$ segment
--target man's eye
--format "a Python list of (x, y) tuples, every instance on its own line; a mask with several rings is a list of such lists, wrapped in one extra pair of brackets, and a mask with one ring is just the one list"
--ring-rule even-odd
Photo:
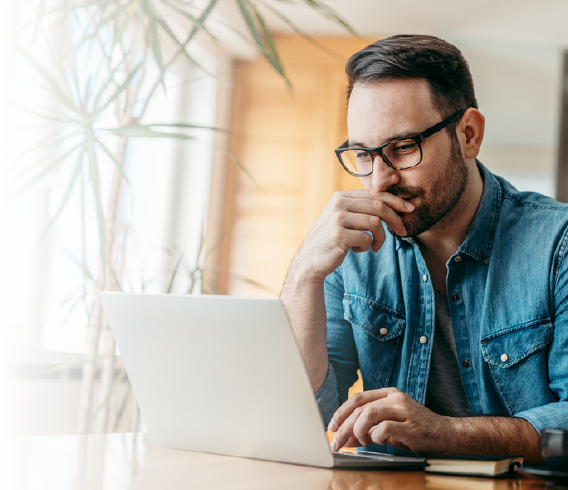
[(405, 140), (395, 143), (393, 146), (393, 151), (397, 152), (398, 153), (402, 153), (414, 151), (417, 149), (417, 145), (415, 141), (411, 140)]
[(370, 153), (366, 151), (357, 151), (355, 152), (357, 160), (363, 161), (366, 160), (370, 159)]

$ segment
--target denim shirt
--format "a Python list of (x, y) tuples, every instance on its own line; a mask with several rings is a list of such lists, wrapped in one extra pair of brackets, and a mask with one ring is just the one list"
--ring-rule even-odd
[[(505, 180), (494, 175), (478, 162), (484, 185), (483, 195), (467, 236), (460, 248), (447, 262), (446, 282), (459, 369), (471, 415), (517, 416), (526, 419), (539, 431), (546, 427), (568, 429), (568, 258), (568, 206), (536, 193), (520, 192)], [(430, 274), (417, 244), (411, 239), (395, 237), (386, 230), (386, 240), (378, 252), (348, 253), (342, 265), (326, 278), (325, 287), (329, 365), (327, 376), (316, 396), (326, 427), (337, 408), (347, 399), (348, 391), (360, 371), (365, 391), (394, 386), (421, 403), (425, 402), (435, 323), (435, 299)], [(374, 448), (383, 451), (398, 452), (389, 446)]]

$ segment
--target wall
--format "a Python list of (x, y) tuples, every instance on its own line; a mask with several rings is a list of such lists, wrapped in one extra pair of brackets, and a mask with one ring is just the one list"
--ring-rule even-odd
[(521, 190), (533, 190), (554, 196), (556, 172), (561, 76), (561, 51), (546, 46), (528, 43), (470, 41), (455, 41), (470, 64), (480, 110), (486, 116), (486, 130), (481, 152), (479, 157), (489, 169), (508, 179)]
[(248, 170), (246, 174), (233, 162), (228, 163), (224, 215), (224, 224), (227, 235), (222, 246), (221, 274), (219, 278), (220, 290), (232, 294), (270, 296), (278, 295), (289, 263), (322, 209), (336, 190), (361, 186), (359, 182), (343, 171), (333, 152), (346, 138), (346, 118), (344, 62), (349, 55), (368, 44), (367, 40), (323, 38), (317, 40), (326, 47), (327, 52), (301, 38), (281, 36), (277, 38), (277, 46), (292, 88), (288, 87), (264, 60), (242, 61), (235, 66), (235, 77), (231, 150)]
[[(76, 434), (79, 410), (79, 397), (81, 390), (81, 380), (40, 379), (2, 379), (2, 436), (22, 436), (68, 434)], [(125, 382), (122, 386), (117, 388), (116, 395), (120, 401), (126, 389)], [(117, 432), (126, 432), (126, 425), (118, 428)], [(95, 401), (97, 396), (95, 391)]]

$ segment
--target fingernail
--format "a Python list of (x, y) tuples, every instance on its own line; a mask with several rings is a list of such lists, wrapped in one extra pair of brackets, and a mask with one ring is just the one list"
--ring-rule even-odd
[(332, 451), (337, 451), (338, 449), (338, 444), (336, 440), (333, 440), (331, 444), (330, 445)]
[(407, 201), (405, 201), (405, 205), (406, 209), (409, 209), (407, 210), (411, 211), (416, 207), (413, 204)]
[(328, 431), (333, 432), (335, 432), (337, 430), (337, 426), (335, 421), (333, 420), (329, 423), (328, 427)]
[(408, 233), (405, 227), (403, 225), (402, 234), (401, 236), (406, 236)]

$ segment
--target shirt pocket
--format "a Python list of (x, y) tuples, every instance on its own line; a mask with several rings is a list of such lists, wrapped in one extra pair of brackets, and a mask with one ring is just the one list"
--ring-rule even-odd
[(388, 386), (400, 340), (406, 328), (406, 321), (404, 315), (397, 311), (367, 298), (346, 294), (343, 301), (344, 311), (344, 317), (352, 326), (359, 362), (365, 390), (382, 388)]
[(532, 407), (552, 402), (548, 386), (547, 365), (547, 346), (553, 340), (554, 328), (550, 319), (541, 319), (524, 323), (489, 335), (481, 339), (481, 348), (484, 359), (493, 379), (507, 406), (511, 416)]

